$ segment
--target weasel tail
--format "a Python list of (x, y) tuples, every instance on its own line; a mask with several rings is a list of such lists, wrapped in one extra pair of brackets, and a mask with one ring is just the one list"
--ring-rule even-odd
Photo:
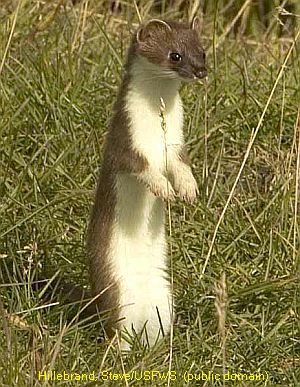
[[(195, 28), (195, 22), (190, 26), (182, 23), (166, 22), (154, 19), (141, 26), (135, 34), (129, 51), (123, 80), (120, 88), (106, 140), (102, 167), (87, 235), (87, 245), (89, 260), (91, 287), (94, 295), (100, 294), (97, 301), (100, 311), (109, 311), (108, 326), (108, 333), (113, 334), (115, 330), (119, 330), (122, 336), (138, 334), (142, 342), (151, 346), (169, 332), (173, 317), (173, 303), (168, 272), (167, 248), (165, 234), (165, 201), (174, 199), (176, 195), (189, 202), (193, 201), (197, 194), (197, 185), (184, 156), (184, 148), (182, 128), (183, 120), (183, 109), (178, 91), (181, 80), (200, 78), (206, 75), (201, 48)], [(175, 50), (184, 52), (186, 56), (186, 64), (179, 66), (169, 55)], [(164, 131), (160, 114), (161, 98), (165, 105), (164, 117), (166, 130)], [(174, 39), (178, 41), (178, 35), (182, 34), (181, 47), (173, 47)], [(126, 340), (122, 339), (121, 344), (123, 349), (131, 348)], [(193, 50), (197, 50), (197, 58)]]

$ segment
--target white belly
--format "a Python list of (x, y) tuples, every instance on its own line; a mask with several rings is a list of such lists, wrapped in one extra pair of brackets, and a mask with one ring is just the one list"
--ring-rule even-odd
[(110, 259), (114, 268), (120, 289), (121, 323), (122, 327), (131, 334), (133, 328), (138, 334), (146, 326), (149, 344), (153, 345), (161, 332), (161, 322), (165, 334), (170, 330), (172, 302), (166, 272), (167, 267), (166, 258), (167, 248), (165, 239), (164, 220), (164, 204), (162, 200), (154, 196), (145, 186), (138, 182), (135, 177), (128, 174), (118, 174), (116, 187), (117, 193), (116, 216), (113, 228), (110, 249)]

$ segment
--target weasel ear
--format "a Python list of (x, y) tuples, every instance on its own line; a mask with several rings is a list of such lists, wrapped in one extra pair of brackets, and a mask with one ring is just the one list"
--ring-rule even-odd
[(141, 28), (138, 29), (136, 37), (138, 42), (143, 42), (154, 33), (158, 30), (163, 31), (171, 31), (171, 29), (170, 25), (166, 22), (162, 20), (158, 19), (152, 19), (139, 27)]
[(201, 33), (203, 25), (203, 18), (197, 15), (195, 15), (192, 20), (191, 25), (191, 29), (192, 29), (198, 32), (199, 33)]

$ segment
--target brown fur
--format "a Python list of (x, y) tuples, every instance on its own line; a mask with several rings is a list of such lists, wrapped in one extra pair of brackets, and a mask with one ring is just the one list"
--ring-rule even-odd
[[(102, 293), (97, 300), (97, 305), (100, 311), (111, 311), (108, 326), (116, 327), (118, 318), (119, 296), (119, 290), (108, 260), (108, 253), (111, 230), (115, 214), (116, 197), (115, 188), (115, 180), (117, 172), (124, 172), (139, 173), (145, 169), (147, 165), (147, 161), (131, 149), (128, 117), (124, 107), (125, 104), (124, 99), (127, 92), (130, 75), (126, 71), (117, 100), (114, 106), (114, 112), (107, 136), (104, 151), (104, 157), (99, 180), (97, 187), (95, 201), (91, 216), (87, 234), (87, 249), (89, 261), (89, 270), (92, 295), (95, 296)], [(127, 61), (130, 62), (130, 54)]]
[[(169, 21), (163, 22), (154, 20), (141, 26), (138, 35), (139, 40), (135, 39), (133, 43), (136, 53), (146, 57), (149, 61), (162, 67), (162, 69), (175, 71), (184, 78), (193, 78), (195, 74), (201, 78), (206, 76), (205, 57), (204, 49), (199, 43), (198, 30), (191, 28), (188, 24)], [(180, 53), (182, 57), (181, 61), (177, 63), (173, 63), (169, 61), (168, 56), (170, 52)], [(192, 23), (192, 24), (196, 29), (198, 24)]]

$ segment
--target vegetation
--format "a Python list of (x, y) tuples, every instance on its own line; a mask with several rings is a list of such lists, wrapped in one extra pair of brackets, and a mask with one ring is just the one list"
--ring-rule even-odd
[[(173, 334), (151, 351), (137, 345), (127, 356), (121, 354), (116, 344), (101, 340), (103, 332), (95, 322), (80, 319), (67, 305), (46, 302), (43, 296), (49, 282), (34, 290), (33, 283), (44, 274), (50, 279), (59, 274), (82, 286), (87, 284), (84, 244), (85, 232), (101, 159), (102, 145), (121, 74), (121, 66), (131, 32), (140, 18), (159, 17), (186, 19), (197, 11), (193, 2), (115, 1), (113, 7), (109, 1), (58, 1), (48, 2), (24, 0), (19, 2), (3, 2), (0, 12), (0, 117), (0, 183), (0, 384), (4, 386), (59, 385), (144, 385), (263, 386), (270, 385), (297, 386), (300, 380), (300, 251), (299, 189), (300, 165), (300, 109), (299, 10), (295, 1), (284, 29), (280, 23), (285, 11), (275, 2), (265, 2), (267, 23), (261, 23), (253, 1), (243, 2), (204, 2), (205, 19), (203, 41), (208, 53), (209, 77), (206, 83), (182, 86), (185, 111), (185, 132), (194, 171), (201, 192), (196, 203), (191, 206), (179, 201), (171, 205), (169, 213), (169, 246), (177, 316)], [(135, 372), (132, 380), (105, 380), (109, 373), (120, 374)], [(42, 375), (47, 371), (65, 372), (71, 380), (60, 380), (54, 373), (47, 383)], [(98, 381), (76, 381), (74, 374), (94, 373)]]

